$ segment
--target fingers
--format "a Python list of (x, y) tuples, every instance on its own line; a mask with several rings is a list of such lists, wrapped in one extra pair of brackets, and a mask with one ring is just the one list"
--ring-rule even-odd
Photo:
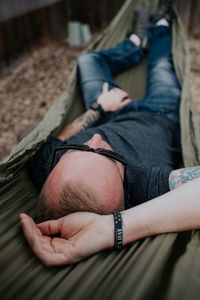
[(24, 235), (27, 241), (35, 254), (40, 257), (40, 255), (39, 255), (41, 251), (40, 251), (42, 243), (43, 241), (47, 242), (49, 241), (45, 241), (45, 238), (40, 231), (36, 226), (34, 222), (30, 217), (25, 214), (20, 214), (20, 219)]
[(32, 232), (41, 236), (41, 233), (39, 229), (37, 229), (35, 222), (27, 215), (23, 213), (22, 214), (21, 213), (19, 217), (21, 222), (21, 223), (24, 233), (31, 232)]
[(128, 93), (121, 89), (116, 87), (113, 88), (109, 91), (108, 92), (109, 86), (108, 82), (106, 82), (103, 84), (103, 88), (102, 93), (104, 93), (109, 92), (111, 96), (112, 94), (117, 95), (121, 98), (122, 96), (122, 101), (128, 98), (129, 98), (129, 97)]
[(122, 102), (128, 99), (130, 99), (128, 95), (126, 97), (125, 95), (122, 99)]
[(20, 218), (23, 230), (27, 231), (30, 228), (36, 232), (41, 235), (41, 232), (46, 235), (53, 235), (61, 232), (63, 220), (63, 218), (61, 218), (57, 220), (52, 220), (41, 223), (36, 225), (34, 222), (28, 215), (24, 214), (20, 214)]
[(116, 89), (116, 95), (120, 96), (119, 97), (118, 100), (120, 101), (122, 106), (120, 107), (123, 107), (130, 103), (132, 100), (129, 96), (128, 93), (123, 90), (119, 89)]
[(128, 93), (125, 91), (119, 88), (114, 88), (109, 92), (112, 92), (119, 95), (124, 98), (127, 97), (129, 97)]
[(53, 247), (52, 245), (52, 241), (54, 240), (49, 237), (43, 235), (37, 227), (33, 220), (27, 215), (25, 214), (20, 214), (20, 219), (24, 234), (24, 235), (28, 242), (34, 253), (46, 266), (61, 265), (68, 263), (68, 262), (64, 253), (57, 253), (55, 249), (56, 249), (56, 245), (57, 239), (55, 239), (55, 244)]
[(36, 226), (36, 225), (32, 219), (28, 215), (24, 214), (20, 214), (20, 219), (23, 231), (25, 236), (28, 241), (29, 239), (31, 243), (31, 237), (36, 235), (36, 236), (41, 237), (42, 235), (40, 231)]
[(63, 218), (61, 218), (57, 220), (52, 220), (48, 221), (38, 224), (37, 223), (37, 228), (39, 228), (43, 234), (48, 235), (53, 235), (61, 232), (63, 222)]
[(127, 105), (132, 102), (132, 99), (130, 98), (125, 98), (127, 99), (123, 99), (122, 102), (122, 107), (126, 106)]
[(109, 86), (107, 82), (106, 81), (103, 85), (103, 91), (101, 92), (105, 93), (108, 92), (108, 88)]

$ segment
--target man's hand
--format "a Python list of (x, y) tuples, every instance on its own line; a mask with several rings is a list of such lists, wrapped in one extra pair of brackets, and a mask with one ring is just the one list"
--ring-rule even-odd
[[(126, 92), (118, 88), (113, 88), (112, 90), (108, 91), (108, 83), (104, 83), (103, 88), (102, 94), (99, 97), (97, 101), (102, 107), (105, 112), (113, 112), (118, 110), (122, 108), (131, 102), (131, 100)], [(61, 130), (57, 136), (59, 139), (64, 141), (72, 136), (76, 135), (77, 134), (81, 131), (94, 125), (100, 118), (100, 113), (97, 111), (93, 111), (95, 110), (88, 109), (85, 113), (66, 126)]]
[(106, 81), (103, 86), (103, 90), (101, 95), (99, 96), (97, 101), (102, 107), (105, 112), (113, 112), (119, 110), (130, 103), (132, 101), (129, 97), (128, 93), (118, 88), (114, 88), (109, 91), (108, 88), (108, 84)]
[[(32, 219), (27, 214), (20, 214), (20, 219), (24, 234), (35, 255), (39, 257), (43, 263), (47, 266), (70, 264), (75, 263), (104, 249), (112, 247), (114, 243), (114, 224), (112, 215), (101, 216), (93, 213), (83, 212), (77, 212), (56, 220), (47, 221), (36, 225)], [(51, 236), (59, 233), (60, 237), (51, 237)]]

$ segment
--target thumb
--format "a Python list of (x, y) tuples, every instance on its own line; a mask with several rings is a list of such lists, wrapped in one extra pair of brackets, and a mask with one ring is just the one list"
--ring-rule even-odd
[(37, 226), (41, 231), (43, 234), (48, 235), (53, 235), (61, 232), (62, 228), (63, 220), (63, 218), (59, 218), (61, 219), (47, 221), (39, 224), (37, 224)]
[(107, 82), (106, 81), (103, 85), (103, 93), (108, 92), (108, 88), (109, 86)]

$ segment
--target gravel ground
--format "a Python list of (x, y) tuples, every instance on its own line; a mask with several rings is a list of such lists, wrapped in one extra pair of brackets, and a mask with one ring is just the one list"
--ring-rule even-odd
[[(69, 76), (77, 58), (84, 49), (72, 48), (61, 42), (59, 43), (51, 43), (34, 51), (30, 57), (13, 70), (11, 74), (0, 80), (0, 104), (1, 108), (0, 121), (0, 161), (4, 159), (10, 152), (15, 144), (16, 144), (32, 129), (36, 126), (43, 117), (50, 106), (63, 92), (67, 84)], [(190, 40), (191, 56), (191, 85), (193, 96), (197, 104), (197, 108), (200, 115), (200, 42), (197, 40)]]
[(72, 48), (63, 43), (51, 43), (34, 51), (30, 57), (12, 71), (12, 73), (0, 81), (0, 104), (1, 108), (0, 121), (0, 160), (4, 159), (10, 152), (15, 144), (17, 144), (30, 129), (35, 127), (43, 117), (54, 100), (55, 101), (60, 96), (66, 87), (69, 76), (74, 66), (76, 59), (84, 49)]

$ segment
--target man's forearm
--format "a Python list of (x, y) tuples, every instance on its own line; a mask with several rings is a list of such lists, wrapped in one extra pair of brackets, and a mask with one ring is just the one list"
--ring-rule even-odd
[(82, 115), (76, 119), (71, 123), (62, 129), (62, 130), (57, 136), (60, 140), (64, 140), (69, 138), (77, 134), (81, 131), (94, 125), (100, 118), (100, 113), (91, 109), (89, 109)]
[(142, 238), (169, 232), (175, 232), (196, 229), (200, 229), (200, 178), (198, 178), (174, 190), (154, 199), (143, 204), (122, 212), (123, 224), (123, 231), (124, 235), (123, 240), (124, 245)]
[[(87, 212), (77, 212), (56, 220), (52, 220), (36, 225), (32, 219), (25, 214), (21, 214), (20, 218), (24, 233), (27, 240), (35, 253), (43, 262), (47, 266), (76, 263), (78, 261), (114, 245), (114, 228), (113, 215), (99, 215)], [(198, 178), (176, 189), (150, 201), (122, 212), (123, 224), (123, 244), (125, 245), (145, 237), (171, 232), (175, 232), (196, 229), (200, 229), (200, 178)], [(53, 237), (55, 234), (59, 234), (60, 238)]]
[(173, 189), (178, 187), (185, 183), (186, 183), (196, 178), (200, 177), (200, 166), (194, 166), (196, 167), (192, 167), (179, 169), (172, 171), (169, 177), (169, 184), (170, 190), (174, 190)]

